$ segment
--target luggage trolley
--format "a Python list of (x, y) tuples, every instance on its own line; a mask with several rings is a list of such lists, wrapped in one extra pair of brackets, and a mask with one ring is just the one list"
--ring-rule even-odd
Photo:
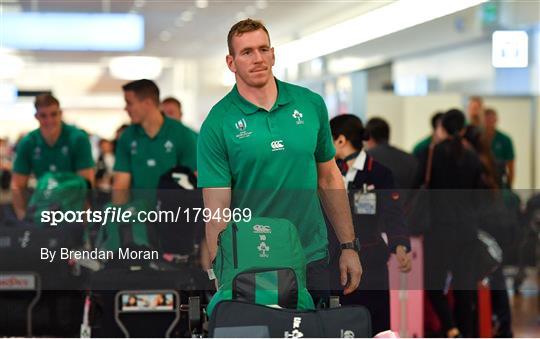
[(121, 318), (122, 315), (132, 314), (130, 315), (142, 314), (147, 315), (148, 313), (163, 314), (174, 314), (174, 317), (163, 336), (170, 337), (171, 333), (180, 320), (180, 297), (179, 293), (173, 290), (124, 290), (117, 293), (115, 297), (115, 307), (114, 316), (116, 322), (126, 337), (130, 337), (130, 333)]
[(162, 271), (146, 269), (137, 270), (112, 268), (99, 271), (92, 274), (90, 286), (92, 305), (88, 324), (92, 331), (92, 336), (99, 337), (111, 337), (132, 336), (157, 337), (181, 335), (198, 336), (202, 333), (202, 319), (201, 300), (194, 286), (193, 277), (189, 268)]
[(0, 272), (0, 292), (30, 292), (34, 291), (35, 295), (28, 305), (26, 312), (26, 330), (28, 338), (32, 336), (32, 315), (33, 309), (40, 299), (41, 293), (41, 283), (39, 275), (33, 272)]

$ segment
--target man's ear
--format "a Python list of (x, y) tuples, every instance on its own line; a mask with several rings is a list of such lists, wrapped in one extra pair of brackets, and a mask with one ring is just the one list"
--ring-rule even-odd
[(274, 49), (272, 46), (271, 50), (272, 58), (272, 66), (276, 65), (275, 64), (275, 56)]
[[(148, 108), (153, 107), (155, 107), (155, 102), (149, 97), (142, 99), (142, 101), (143, 105)], [(159, 108), (159, 105), (158, 106)]]
[(236, 73), (236, 67), (234, 63), (234, 57), (231, 55), (227, 55), (226, 58), (226, 63), (228, 67), (231, 72)]
[(347, 140), (343, 134), (340, 134), (336, 140), (336, 143), (339, 145), (345, 145), (345, 144)]

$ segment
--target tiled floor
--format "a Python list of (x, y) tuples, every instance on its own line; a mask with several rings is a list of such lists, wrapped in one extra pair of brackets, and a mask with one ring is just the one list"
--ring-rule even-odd
[(540, 306), (539, 283), (536, 270), (532, 269), (527, 269), (527, 277), (522, 286), (522, 293), (515, 296), (511, 295), (511, 300), (514, 337), (533, 338), (540, 338)]
[(516, 297), (512, 298), (513, 320), (513, 329), (515, 337), (532, 338), (540, 338), (540, 318), (538, 300), (538, 296), (526, 295)]

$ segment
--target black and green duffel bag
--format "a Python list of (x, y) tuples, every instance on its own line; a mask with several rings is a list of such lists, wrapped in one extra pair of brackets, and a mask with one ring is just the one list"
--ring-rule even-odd
[(207, 313), (211, 314), (214, 306), (221, 300), (237, 300), (278, 307), (304, 310), (315, 309), (313, 301), (306, 287), (306, 261), (303, 249), (295, 226), (289, 221), (285, 219), (267, 218), (254, 218), (249, 222), (230, 223), (225, 230), (221, 232), (218, 238), (218, 250), (213, 269), (219, 284), (219, 288), (207, 307)]
[(45, 226), (47, 223), (41, 223), (43, 213), (47, 211), (60, 211), (64, 212), (71, 211), (83, 211), (86, 200), (86, 196), (88, 191), (88, 184), (84, 178), (74, 173), (68, 172), (46, 172), (37, 182), (36, 187), (30, 199), (28, 206), (28, 217), (37, 225), (41, 225)]

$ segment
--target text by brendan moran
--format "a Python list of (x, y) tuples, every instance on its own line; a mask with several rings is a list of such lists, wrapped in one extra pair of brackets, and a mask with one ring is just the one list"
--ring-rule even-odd
[(116, 251), (95, 249), (89, 250), (72, 250), (68, 248), (61, 248), (57, 250), (53, 250), (46, 248), (41, 248), (41, 260), (45, 260), (51, 262), (55, 260), (86, 260), (90, 259), (95, 260), (112, 260), (116, 259), (123, 260), (156, 260), (160, 257), (158, 251), (154, 250), (133, 250), (129, 248), (120, 248)]

